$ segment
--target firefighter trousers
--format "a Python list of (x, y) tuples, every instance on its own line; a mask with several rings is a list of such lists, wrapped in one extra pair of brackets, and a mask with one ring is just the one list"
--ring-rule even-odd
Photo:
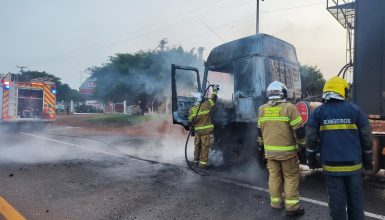
[(194, 153), (194, 161), (199, 162), (199, 166), (201, 167), (205, 167), (207, 166), (208, 158), (210, 144), (210, 133), (206, 134), (195, 134), (195, 139), (194, 146), (195, 144)]
[[(268, 159), (267, 165), (269, 173), (269, 189), (271, 201), (271, 206), (274, 208), (281, 208), (283, 201), (287, 210), (295, 210), (300, 207), (299, 202), (299, 165), (297, 156), (286, 160), (280, 160)], [(284, 201), (282, 194), (284, 191)]]
[[(327, 189), (328, 193), (330, 214), (333, 220), (344, 220), (348, 218), (350, 220), (364, 220), (363, 199), (362, 179), (361, 174), (353, 174), (355, 175), (343, 176), (337, 176), (325, 175)], [(347, 205), (347, 210), (345, 209)]]

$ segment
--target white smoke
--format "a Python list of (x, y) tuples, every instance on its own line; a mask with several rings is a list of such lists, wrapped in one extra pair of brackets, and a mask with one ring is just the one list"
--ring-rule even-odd
[[(152, 160), (164, 163), (167, 163), (179, 165), (185, 165), (185, 145), (187, 136), (187, 132), (183, 132), (179, 125), (172, 125), (175, 127), (169, 130), (164, 133), (160, 133), (156, 128), (152, 127), (147, 128), (146, 133), (150, 135), (149, 137), (143, 137), (143, 142), (135, 146), (131, 144), (127, 143), (118, 143), (115, 147), (118, 151), (125, 154), (139, 157), (145, 159)], [(188, 145), (188, 151), (189, 159), (192, 160), (193, 150), (193, 145), (194, 139), (190, 138)]]
[[(104, 156), (96, 151), (91, 151), (86, 148), (82, 148), (82, 146), (91, 146), (101, 151), (106, 150), (106, 148), (103, 144), (96, 141), (71, 138), (63, 141), (64, 145), (50, 140), (54, 140), (61, 141), (62, 138), (53, 137), (42, 133), (38, 134), (33, 134), (38, 137), (47, 138), (48, 140), (29, 136), (22, 133), (7, 134), (1, 134), (8, 136), (2, 139), (7, 139), (7, 143), (2, 142), (0, 145), (0, 159), (1, 163), (24, 163), (28, 164), (41, 163), (47, 163), (68, 160), (82, 160), (87, 159), (98, 160), (102, 160)], [(75, 146), (71, 146), (72, 143)]]

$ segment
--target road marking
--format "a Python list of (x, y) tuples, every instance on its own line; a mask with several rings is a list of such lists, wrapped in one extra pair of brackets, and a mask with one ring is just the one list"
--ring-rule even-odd
[(44, 129), (48, 131), (59, 130), (69, 129), (76, 128), (81, 128), (79, 127), (58, 127), (54, 128), (50, 128)]
[[(233, 180), (225, 179), (226, 178), (212, 177), (215, 179), (219, 181), (227, 183), (232, 184), (246, 188), (247, 188), (268, 193), (269, 191), (268, 189), (260, 187), (247, 184), (238, 182)], [(312, 199), (304, 197), (300, 197), (300, 200), (318, 205), (326, 207), (328, 207), (328, 203)], [(369, 212), (364, 212), (365, 216), (370, 217), (376, 219), (385, 220), (385, 216)]]
[(14, 208), (2, 197), (0, 195), (0, 213), (5, 219), (10, 220), (26, 220), (26, 218), (25, 218)]
[(19, 133), (36, 138), (48, 141), (54, 142), (65, 145), (72, 146), (88, 150), (104, 154), (112, 156), (121, 157), (126, 157), (125, 155), (116, 153), (108, 152), (101, 150), (96, 149), (89, 147), (84, 146), (71, 143), (66, 142), (40, 136), (27, 133), (21, 132)]
[[(75, 144), (57, 140), (40, 136), (22, 132), (19, 132), (22, 134), (33, 137), (41, 139), (58, 143), (65, 145), (72, 146), (89, 150), (100, 153), (118, 157), (125, 157), (125, 159), (127, 155), (108, 152), (88, 147)], [(215, 177), (211, 177), (225, 183), (227, 183), (237, 185), (242, 187), (260, 191), (269, 193), (269, 190), (265, 188), (251, 185), (223, 178)], [(308, 198), (304, 197), (300, 197), (300, 200), (318, 205), (326, 207), (328, 207), (328, 203)], [(364, 212), (365, 216), (370, 217), (376, 219), (385, 220), (385, 216), (369, 212)]]

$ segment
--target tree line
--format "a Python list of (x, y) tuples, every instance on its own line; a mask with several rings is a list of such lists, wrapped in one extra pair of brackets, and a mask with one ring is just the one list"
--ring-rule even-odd
[(60, 78), (52, 74), (50, 74), (44, 71), (24, 71), (18, 74), (17, 75), (17, 80), (20, 82), (27, 82), (33, 79), (40, 78), (46, 78), (50, 81), (54, 82), (56, 86), (56, 100), (58, 101), (62, 101), (67, 103), (71, 101), (72, 100), (76, 102), (84, 101), (84, 99), (76, 89), (72, 89), (68, 84), (62, 82)]
[[(186, 51), (181, 47), (178, 47), (161, 51), (156, 50), (146, 51), (141, 51), (132, 54), (128, 53), (122, 53), (109, 57), (108, 62), (98, 67), (92, 67), (88, 69), (91, 75), (96, 78), (96, 86), (94, 94), (95, 98), (104, 101), (119, 102), (126, 101), (130, 105), (139, 104), (142, 111), (146, 111), (150, 109), (155, 111), (165, 107), (167, 98), (171, 96), (171, 64), (176, 63), (188, 66), (198, 66), (203, 64), (203, 61), (199, 60), (198, 56), (194, 49)], [(193, 79), (186, 78), (186, 81), (193, 85)]]
[[(120, 102), (127, 101), (128, 105), (138, 104), (143, 111), (150, 109), (155, 111), (163, 109), (167, 104), (166, 100), (171, 96), (171, 64), (176, 63), (180, 65), (203, 67), (203, 61), (199, 59), (198, 55), (194, 49), (186, 50), (181, 47), (177, 47), (161, 51), (157, 50), (140, 51), (135, 53), (120, 53), (109, 57), (108, 61), (100, 66), (96, 66), (88, 68), (90, 75), (96, 78), (96, 87), (93, 96), (93, 98), (103, 102)], [(25, 71), (19, 74), (19, 81), (28, 81), (35, 78), (46, 77), (50, 78), (56, 85), (57, 91), (57, 101), (69, 102), (71, 100), (77, 102), (85, 100), (79, 93), (78, 90), (70, 88), (68, 84), (61, 82), (61, 79), (52, 74), (38, 71)], [(303, 98), (312, 97), (322, 94), (322, 89), (325, 81), (321, 72), (316, 66), (301, 65), (300, 68)], [(184, 82), (191, 86), (196, 79), (187, 77)]]
[[(94, 97), (103, 101), (119, 102), (126, 101), (130, 104), (139, 104), (143, 112), (150, 108), (151, 109), (158, 110), (164, 104), (166, 99), (171, 96), (171, 76), (171, 64), (175, 63), (179, 65), (203, 67), (203, 61), (199, 59), (194, 49), (187, 51), (181, 47), (177, 47), (163, 51), (140, 51), (136, 53), (127, 53), (117, 54), (109, 58), (108, 62), (98, 67), (93, 67), (88, 69), (91, 75), (97, 79)], [(325, 81), (321, 72), (316, 66), (301, 65), (300, 69), (302, 88), (304, 98), (316, 96), (322, 94), (322, 89)], [(191, 85), (195, 79), (187, 77), (185, 83)]]

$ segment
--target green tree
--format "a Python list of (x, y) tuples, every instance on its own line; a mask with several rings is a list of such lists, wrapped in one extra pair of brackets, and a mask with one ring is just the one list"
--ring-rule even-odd
[(301, 81), (302, 89), (302, 94), (304, 98), (317, 96), (322, 94), (322, 90), (325, 82), (325, 80), (323, 77), (323, 75), (319, 69), (315, 66), (301, 65), (300, 68)]
[(27, 82), (33, 79), (40, 78), (44, 78), (44, 77), (52, 81), (56, 84), (60, 82), (60, 78), (57, 77), (44, 71), (43, 72), (39, 71), (25, 71), (19, 74), (18, 75), (18, 81), (25, 81)]
[(64, 84), (60, 83), (61, 84), (57, 84), (56, 91), (57, 89), (57, 95), (56, 97), (57, 101), (63, 101), (69, 103), (71, 100), (75, 102), (80, 102), (84, 101), (84, 99), (78, 91), (79, 90), (72, 89), (68, 84)]
[[(142, 110), (145, 111), (149, 108), (156, 110), (171, 94), (171, 64), (176, 63), (180, 65), (187, 65), (198, 66), (200, 62), (194, 50), (186, 51), (181, 47), (178, 47), (163, 51), (140, 51), (132, 54), (128, 53), (122, 53), (111, 56), (106, 64), (98, 67), (92, 67), (88, 69), (91, 75), (97, 78), (94, 96), (103, 101), (110, 101), (117, 102), (126, 101), (130, 104), (140, 104)], [(184, 79), (188, 85), (192, 85), (194, 79), (187, 77)]]
[(44, 71), (43, 72), (39, 71), (25, 71), (17, 75), (17, 77), (19, 82), (24, 81), (28, 82), (29, 81), (33, 79), (42, 78), (46, 78), (51, 81), (55, 83), (57, 92), (56, 97), (56, 101), (61, 101), (68, 102), (72, 100), (75, 101), (84, 101), (83, 97), (80, 94), (77, 90), (73, 89), (67, 84), (62, 84), (61, 79), (55, 76)]

